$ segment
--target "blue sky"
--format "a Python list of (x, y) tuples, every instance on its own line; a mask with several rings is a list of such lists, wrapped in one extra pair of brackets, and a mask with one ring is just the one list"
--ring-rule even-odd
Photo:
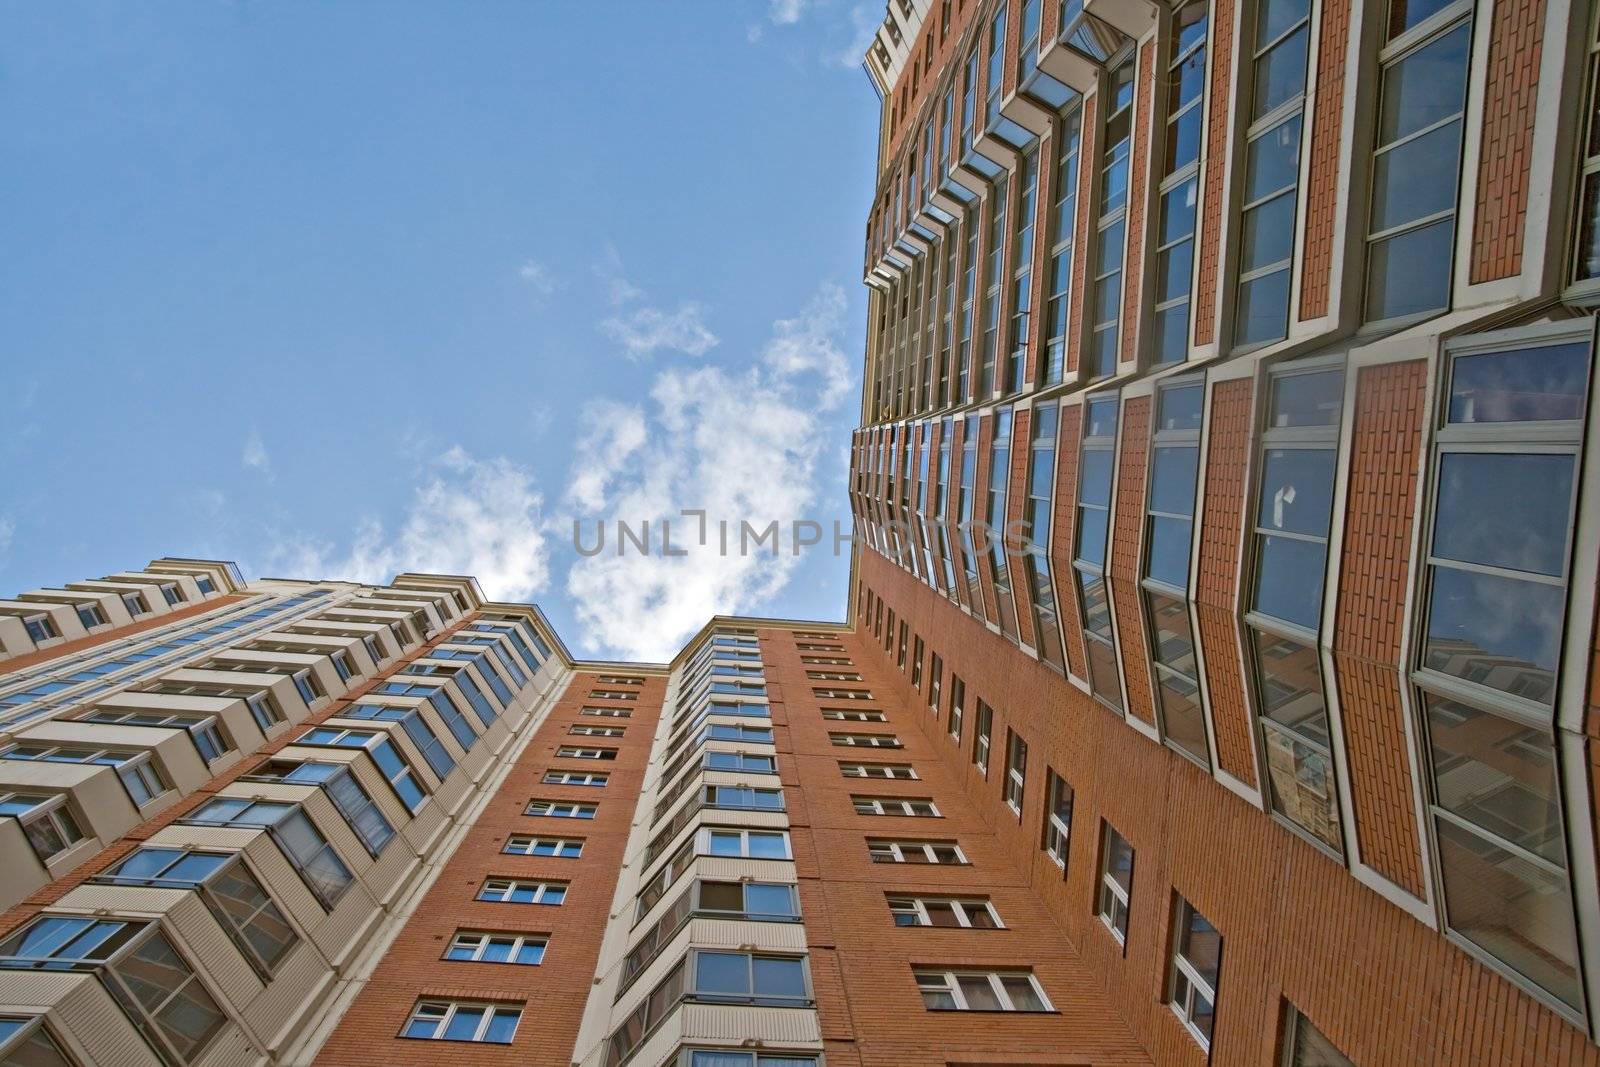
[(881, 1), (665, 2), (9, 4), (0, 19), (0, 424), (0, 595), (119, 570), (167, 553), (237, 559), (249, 575), (384, 580), (399, 568), (476, 572), (492, 596), (540, 602), (575, 651), (659, 657), (716, 610), (837, 619), (843, 611), (847, 560), (824, 547), (793, 556), (578, 557), (570, 524), (655, 518), (698, 506), (733, 519), (847, 521), (845, 449), (857, 409), (865, 300), (858, 280), (862, 229), (871, 190), (877, 100), (857, 63)]

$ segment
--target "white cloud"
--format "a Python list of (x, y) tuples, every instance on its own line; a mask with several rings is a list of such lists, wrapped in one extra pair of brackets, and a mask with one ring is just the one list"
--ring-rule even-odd
[(883, 21), (883, 4), (856, 3), (849, 11), (851, 34), (848, 45), (833, 56), (834, 63), (849, 68), (857, 68), (863, 63), (866, 53)]
[[(851, 388), (848, 366), (840, 346), (846, 300), (838, 286), (825, 285), (797, 318), (779, 320), (759, 359), (741, 373), (713, 367), (663, 369), (654, 378), (646, 405), (597, 404), (585, 411), (585, 433), (579, 443), (565, 499), (583, 515), (582, 544), (593, 547), (596, 518), (608, 523), (604, 553), (576, 559), (565, 583), (586, 643), (629, 658), (666, 659), (712, 614), (750, 611), (784, 588), (798, 563), (789, 541), (795, 520), (803, 520), (819, 496), (814, 477), (818, 461), (832, 446), (824, 421)], [(759, 531), (777, 520), (783, 541), (776, 558), (765, 544), (740, 554), (740, 521)], [(616, 520), (636, 529), (649, 520), (652, 554), (616, 552)], [(700, 545), (697, 520), (680, 515), (682, 508), (707, 511), (708, 544)], [(672, 546), (686, 555), (661, 554), (661, 520), (672, 521)], [(720, 551), (717, 520), (729, 522), (729, 552)]]
[(258, 431), (252, 429), (244, 444), (241, 456), (241, 462), (244, 467), (258, 471), (271, 481), (273, 474), (270, 456)]
[(490, 599), (525, 601), (547, 588), (549, 571), (542, 498), (529, 471), (502, 456), (480, 461), (457, 446), (442, 454), (428, 480), (415, 488), (402, 524), (392, 535), (379, 520), (368, 518), (359, 525), (346, 552), (327, 542), (295, 536), (279, 543), (267, 556), (270, 565), (282, 574), (383, 583), (402, 570), (474, 575)]
[(595, 274), (607, 286), (607, 298), (614, 310), (613, 314), (600, 322), (598, 328), (604, 334), (622, 345), (626, 357), (635, 361), (646, 358), (658, 350), (674, 350), (699, 357), (719, 343), (719, 338), (704, 324), (704, 308), (693, 302), (682, 302), (675, 311), (667, 312), (655, 307), (627, 307), (645, 297), (644, 291), (630, 282), (624, 274), (620, 256), (614, 247), (606, 245), (601, 260), (594, 265)]
[(770, 0), (768, 17), (775, 25), (791, 25), (797, 23), (800, 19), (806, 6), (806, 0)]
[(543, 264), (535, 260), (529, 259), (522, 264), (518, 271), (518, 276), (533, 292), (537, 300), (542, 301), (552, 296), (561, 286), (560, 280)]
[(708, 329), (703, 320), (703, 309), (696, 303), (684, 302), (673, 312), (664, 312), (656, 308), (642, 307), (623, 314), (615, 315), (602, 321), (599, 328), (605, 334), (622, 345), (628, 358), (636, 360), (647, 357), (659, 349), (675, 350), (698, 357), (719, 343), (719, 338)]

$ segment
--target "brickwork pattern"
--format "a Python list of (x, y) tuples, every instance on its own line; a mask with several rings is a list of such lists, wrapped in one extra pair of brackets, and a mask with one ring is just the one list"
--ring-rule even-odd
[(1082, 105), (1081, 133), (1079, 159), (1079, 187), (1076, 207), (1077, 213), (1072, 259), (1071, 295), (1066, 343), (1066, 366), (1069, 379), (1079, 369), (1084, 317), (1084, 300), (1086, 294), (1089, 234), (1092, 223), (1091, 210), (1096, 200), (1094, 180), (1099, 168), (1094, 165), (1099, 149), (1096, 118), (1100, 96), (1097, 92), (1084, 97)]
[(1362, 859), (1413, 895), (1424, 894), (1422, 866), (1401, 694), (1400, 642), (1405, 622), (1412, 524), (1417, 508), (1417, 470), (1426, 391), (1427, 362), (1419, 360), (1362, 368), (1357, 378), (1355, 419), (1333, 647), (1351, 789)]
[[(1008, 530), (1021, 530), (1027, 502), (1027, 480), (1032, 457), (1032, 410), (1019, 408), (1015, 411), (1010, 456), (1010, 475), (1006, 517)], [(1038, 644), (1033, 614), (1033, 602), (1027, 564), (1020, 547), (1022, 543), (1021, 537), (1008, 536), (1006, 540), (1008, 565), (1016, 608), (1019, 639), (1024, 646), (1036, 649)]]
[(1352, 0), (1323, 0), (1320, 27), (1320, 42), (1315, 60), (1315, 82), (1309, 89), (1312, 106), (1309, 127), (1311, 154), (1304, 185), (1306, 191), (1305, 228), (1303, 242), (1300, 320), (1311, 320), (1328, 314), (1335, 247), (1342, 236), (1335, 231), (1338, 205), (1345, 192), (1339, 180), (1341, 130), (1347, 61), (1346, 56)]
[(1126, 684), (1128, 712), (1148, 723), (1155, 725), (1148, 653), (1139, 588), (1141, 548), (1145, 513), (1145, 495), (1151, 400), (1149, 395), (1126, 400), (1121, 416), (1119, 471), (1117, 476), (1107, 578), (1117, 622), (1118, 651)]
[(1123, 274), (1120, 350), (1120, 361), (1127, 362), (1136, 359), (1141, 317), (1139, 313), (1143, 290), (1143, 259), (1146, 206), (1149, 201), (1151, 104), (1156, 80), (1155, 40), (1151, 39), (1142, 46), (1138, 63), (1138, 85), (1133, 115), (1132, 138), (1127, 198), (1127, 241)]
[(1084, 643), (1081, 610), (1072, 560), (1075, 554), (1076, 518), (1076, 501), (1081, 443), (1082, 404), (1062, 404), (1057, 453), (1052, 544), (1050, 554), (1065, 637), (1065, 656), (1069, 671), (1080, 678), (1087, 677), (1087, 655)]
[(1522, 269), (1526, 218), (1529, 199), (1537, 91), (1542, 56), (1545, 0), (1509, 0), (1494, 4), (1485, 95), (1470, 278), (1475, 283), (1516, 276)]
[(1252, 379), (1245, 378), (1217, 383), (1212, 391), (1208, 446), (1205, 461), (1205, 491), (1200, 519), (1200, 554), (1195, 589), (1198, 619), (1198, 640), (1204, 656), (1207, 691), (1211, 709), (1218, 767), (1245, 784), (1255, 786), (1254, 725), (1246, 694), (1236, 608), (1240, 580), (1239, 555), (1246, 522), (1245, 481), (1249, 465), (1252, 392)]
[(1234, 0), (1214, 0), (1211, 19), (1212, 35), (1210, 46), (1210, 85), (1207, 102), (1207, 129), (1202, 180), (1204, 209), (1199, 220), (1198, 273), (1195, 290), (1193, 338), (1196, 345), (1207, 345), (1215, 340), (1222, 232), (1224, 187), (1228, 143), (1232, 127), (1229, 100), (1233, 80)]

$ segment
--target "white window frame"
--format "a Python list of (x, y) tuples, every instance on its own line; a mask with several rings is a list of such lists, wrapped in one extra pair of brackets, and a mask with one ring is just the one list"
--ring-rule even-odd
[(589, 803), (538, 799), (530, 800), (523, 814), (533, 817), (551, 817), (555, 818), (594, 819), (597, 814), (597, 805)]
[[(991, 900), (986, 897), (900, 896), (896, 895), (886, 898), (891, 915), (912, 915), (916, 920), (912, 925), (920, 927), (935, 927), (926, 906), (931, 902), (950, 906), (959, 928), (970, 929), (1007, 929)], [(992, 926), (977, 926), (971, 920), (970, 913), (977, 911), (986, 912), (991, 922)]]
[[(1111, 838), (1113, 833), (1126, 844), (1136, 863), (1136, 854), (1129, 843), (1109, 823), (1103, 821), (1099, 868), (1099, 890), (1097, 897), (1096, 914), (1119, 944), (1125, 947), (1131, 910), (1131, 886), (1134, 864), (1130, 864), (1129, 887), (1125, 890), (1111, 872), (1110, 861), (1112, 853)], [(1118, 925), (1119, 907), (1121, 923)]]
[(556, 757), (589, 760), (616, 760), (617, 750), (613, 748), (585, 747), (569, 745), (559, 746)]
[[(926, 1008), (930, 1011), (998, 1010), (1008, 1012), (1039, 1014), (1055, 1011), (1032, 970), (1004, 971), (938, 970), (920, 968), (913, 971), (919, 991), (933, 991), (937, 986), (953, 1000), (954, 1008)], [(973, 979), (978, 978), (986, 979), (1001, 1007), (997, 1009), (970, 1009), (960, 983), (959, 978)], [(1026, 977), (1034, 993), (1044, 1007), (1040, 1009), (1016, 1007), (1002, 981), (1002, 977)]]
[(610, 776), (605, 772), (586, 772), (562, 770), (547, 770), (541, 780), (541, 784), (549, 784), (588, 787), (606, 787)]
[[(581, 857), (585, 839), (580, 839), (522, 834), (511, 834), (506, 841), (501, 853), (508, 854), (530, 856), (547, 856), (551, 858), (576, 859)], [(553, 846), (553, 851), (545, 853), (537, 852), (538, 847)]]
[[(1217, 990), (1182, 953), (1183, 937), (1188, 928), (1190, 915), (1203, 917), (1185, 898), (1178, 897), (1171, 950), (1173, 969), (1169, 980), (1168, 999), (1169, 1006), (1201, 1048), (1209, 1051), (1212, 1039), (1194, 1023), (1195, 1003), (1198, 993), (1210, 1002), (1214, 1020), (1217, 1004)], [(1221, 935), (1219, 931), (1219, 960)], [(1184, 985), (1180, 990), (1180, 976)]]
[[(1027, 743), (1016, 731), (1008, 727), (1008, 737), (1005, 788), (1005, 802), (1020, 820), (1025, 798)], [(1019, 753), (1021, 757), (1020, 767), (1017, 760)]]
[[(926, 858), (921, 865), (967, 865), (969, 861), (958, 843), (954, 841), (878, 840), (868, 840), (869, 858), (874, 862), (880, 863), (887, 862), (900, 863), (915, 862), (904, 859), (907, 853), (914, 850), (921, 851)], [(935, 849), (950, 849), (957, 858), (947, 863), (938, 859)], [(890, 858), (880, 859), (884, 854)]]
[[(508, 903), (557, 906), (565, 903), (571, 885), (567, 882), (498, 877), (485, 878), (474, 898), (476, 902), (493, 903)], [(518, 888), (535, 887), (534, 899), (530, 901), (515, 901), (510, 898)], [(553, 890), (560, 890), (561, 900), (551, 903), (544, 898)], [(498, 897), (486, 894), (499, 893)]]
[[(514, 1004), (460, 1000), (422, 999), (418, 1001), (404, 1023), (399, 1036), (409, 1040), (446, 1040), (509, 1045), (513, 1042), (486, 1042), (484, 1037), (498, 1012), (512, 1010), (518, 1012), (512, 1035), (514, 1042), (515, 1032), (520, 1025), (523, 1006)], [(456, 1013), (462, 1009), (481, 1009), (484, 1013), (482, 1022), (471, 1038), (444, 1038)], [(406, 1033), (413, 1024), (424, 1019), (437, 1021), (435, 1033), (426, 1037)], [(436, 1010), (443, 1007), (443, 1014), (433, 1014), (429, 1009)]]
[[(548, 938), (544, 935), (480, 931), (466, 931), (458, 930), (447, 948), (443, 959), (447, 962), (485, 962), (521, 966), (537, 966), (542, 964), (544, 955), (548, 948)], [(510, 941), (512, 958), (505, 960), (483, 960), (483, 953), (496, 940)], [(525, 948), (531, 946), (538, 946), (540, 959), (532, 961), (525, 961), (514, 958)], [(459, 948), (468, 948), (474, 953), (470, 959), (463, 959), (449, 954)]]
[(851, 801), (857, 815), (876, 816), (925, 817), (941, 817), (939, 811), (931, 798), (919, 797), (870, 797), (852, 795)]
[(859, 747), (899, 749), (904, 747), (898, 736), (891, 734), (852, 734), (830, 733), (830, 739), (833, 745), (843, 747)]
[(852, 763), (841, 762), (839, 766), (844, 777), (853, 778), (892, 780), (920, 780), (914, 767), (908, 764)]
[[(1075, 796), (1071, 786), (1051, 768), (1047, 773), (1047, 788), (1042, 849), (1061, 869), (1066, 870), (1071, 841), (1070, 810)], [(1056, 794), (1063, 790), (1068, 794), (1069, 821), (1064, 823), (1057, 814), (1059, 806)]]

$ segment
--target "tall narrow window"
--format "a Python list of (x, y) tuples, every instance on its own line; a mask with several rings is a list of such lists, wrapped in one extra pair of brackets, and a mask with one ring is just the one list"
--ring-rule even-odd
[(1283, 339), (1287, 332), (1298, 179), (1303, 124), (1309, 33), (1309, 0), (1258, 0), (1251, 67), (1250, 112), (1247, 134), (1235, 340), (1242, 347)]
[(985, 251), (985, 272), (984, 325), (981, 343), (977, 399), (984, 401), (1000, 388), (1001, 383), (996, 379), (1000, 321), (1001, 298), (1005, 259), (1004, 250), (1007, 231), (1007, 216), (1010, 187), (1009, 175), (1002, 173), (991, 186), (989, 213), (989, 228)]
[(1577, 228), (1574, 255), (1574, 281), (1592, 282), (1600, 278), (1600, 9), (1595, 9), (1589, 32), (1587, 105), (1584, 114), (1584, 127), (1580, 134), (1583, 140)]
[(1158, 364), (1180, 362), (1186, 357), (1194, 255), (1193, 248), (1197, 201), (1199, 148), (1204, 128), (1203, 121), (1209, 0), (1200, 0), (1182, 7), (1174, 16), (1172, 51), (1167, 74), (1167, 114), (1160, 197), (1156, 282), (1153, 361)]
[(1449, 307), (1461, 159), (1463, 121), (1471, 43), (1471, 2), (1463, 0), (1445, 6), (1436, 0), (1391, 0), (1385, 43), (1379, 57), (1381, 66), (1368, 241), (1366, 316), (1367, 320), (1399, 319), (1443, 310)]
[(1037, 68), (1042, 0), (1023, 0), (1020, 22), (1018, 64), (1018, 85), (1025, 83)]
[(975, 46), (968, 54), (965, 64), (962, 87), (962, 97), (961, 130), (959, 152), (963, 158), (971, 149), (973, 140), (977, 101), (977, 83), (980, 71), (980, 54)]
[(957, 488), (958, 534), (968, 601), (975, 614), (982, 615), (984, 600), (978, 569), (977, 551), (974, 542), (974, 491), (977, 460), (978, 416), (965, 416), (962, 449), (960, 480)]
[(1028, 746), (1024, 739), (1014, 731), (1008, 728), (1007, 732), (1008, 740), (1007, 747), (1006, 778), (1003, 784), (1004, 795), (1007, 804), (1020, 818), (1024, 801), (1026, 778), (1026, 770)]
[(957, 351), (957, 388), (953, 401), (958, 404), (967, 402), (971, 397), (971, 365), (977, 279), (977, 259), (981, 209), (976, 207), (967, 212), (962, 227), (965, 236), (962, 275), (962, 301), (959, 313), (960, 323)]
[(1000, 410), (994, 416), (995, 429), (990, 446), (987, 494), (986, 526), (983, 532), (984, 552), (995, 597), (999, 624), (1003, 633), (1014, 641), (1017, 637), (1015, 604), (1005, 537), (1007, 516), (1012, 426), (1012, 411)]
[(1069, 322), (1071, 274), (1076, 223), (1079, 152), (1081, 140), (1081, 109), (1075, 106), (1062, 119), (1055, 136), (1055, 161), (1054, 206), (1051, 219), (1052, 242), (1051, 246), (1045, 328), (1046, 334), (1042, 376), (1045, 385), (1058, 384), (1064, 380), (1066, 340)]
[(1127, 935), (1130, 910), (1134, 852), (1126, 839), (1107, 822), (1102, 822), (1101, 859), (1097, 914), (1119, 943), (1125, 944)]
[(1095, 695), (1119, 712), (1123, 708), (1119, 667), (1104, 576), (1108, 538), (1119, 398), (1106, 396), (1089, 400), (1085, 405), (1084, 434), (1081, 451), (1075, 569), (1083, 615), (1083, 625), (1087, 641), (1090, 681)]
[(1152, 446), (1145, 570), (1142, 585), (1155, 668), (1156, 700), (1164, 741), (1209, 768), (1209, 756), (1187, 600), (1204, 385), (1198, 382), (1164, 387), (1158, 393), (1158, 423)]
[(1190, 904), (1179, 896), (1176, 903), (1174, 941), (1170, 982), (1169, 1005), (1203, 1049), (1210, 1049), (1222, 950), (1222, 935)]
[(964, 680), (958, 676), (952, 673), (951, 682), (951, 697), (948, 724), (948, 731), (951, 737), (958, 745), (961, 741), (966, 697)]
[(1059, 671), (1065, 672), (1064, 658), (1055, 588), (1050, 569), (1049, 548), (1054, 496), (1055, 461), (1058, 408), (1054, 402), (1037, 405), (1034, 410), (1024, 512), (1023, 553), (1020, 559), (1029, 588), (1037, 650), (1042, 660)]
[(1011, 322), (1005, 387), (1011, 392), (1021, 392), (1026, 386), (1026, 366), (1029, 343), (1035, 218), (1037, 203), (1039, 154), (1036, 141), (1024, 154), (1020, 163), (1020, 189), (1011, 250)]
[(1047, 783), (1042, 843), (1041, 847), (1059, 867), (1065, 870), (1068, 860), (1074, 795), (1071, 786), (1052, 769), (1047, 769)]
[(1413, 676), (1422, 693), (1431, 758), (1431, 807), (1447, 926), (1453, 936), (1512, 971), (1571, 1013), (1581, 1012), (1584, 1001), (1560, 787), (1555, 722), (1591, 357), (1590, 325), (1460, 346), (1447, 354), (1444, 410), (1437, 429), (1421, 659)]
[(987, 777), (993, 725), (993, 710), (981, 699), (977, 701), (973, 749), (973, 761), (982, 776)]
[(1002, 4), (991, 21), (988, 46), (985, 116), (986, 129), (994, 129), (1000, 115), (1004, 62), (1004, 45), (1006, 33), (1006, 19), (1007, 7)]
[(1262, 437), (1261, 480), (1254, 527), (1254, 581), (1246, 620), (1251, 630), (1251, 649), (1273, 809), (1329, 848), (1342, 848), (1328, 720), (1317, 647), (1344, 382), (1342, 368), (1321, 362), (1302, 367), (1291, 366), (1269, 377), (1266, 425)]
[(954, 422), (953, 418), (945, 418), (941, 422), (938, 474), (933, 503), (933, 515), (934, 531), (938, 549), (942, 591), (952, 599), (957, 598), (954, 560), (948, 516), (949, 504), (948, 497), (951, 469), (951, 444)]
[(1093, 331), (1088, 361), (1090, 378), (1106, 377), (1114, 373), (1118, 362), (1125, 227), (1129, 173), (1129, 154), (1133, 117), (1135, 59), (1132, 54), (1112, 72), (1102, 106), (1107, 108), (1100, 176), (1101, 199), (1093, 283)]

